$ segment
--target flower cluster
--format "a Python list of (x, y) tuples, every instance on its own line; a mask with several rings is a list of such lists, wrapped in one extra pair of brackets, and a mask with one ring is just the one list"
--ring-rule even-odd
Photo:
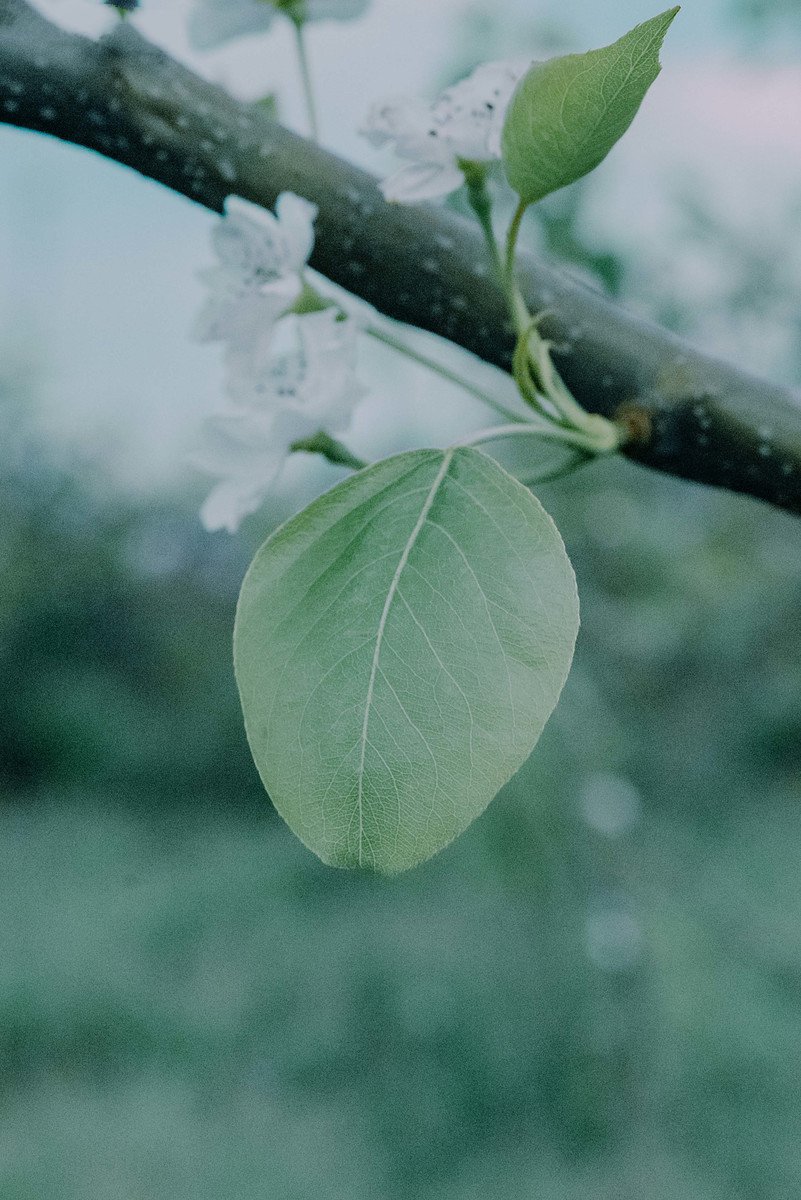
[(286, 192), (278, 198), (275, 215), (237, 197), (228, 197), (224, 214), (212, 233), (218, 264), (201, 275), (210, 292), (194, 327), (198, 341), (224, 343), (226, 355), (226, 407), (206, 423), (206, 447), (196, 459), (198, 465), (220, 479), (200, 513), (206, 528), (236, 530), (242, 519), (260, 507), (295, 444), (322, 432), (337, 433), (345, 429), (363, 392), (355, 377), (356, 325), (335, 307), (301, 314), (291, 312), (303, 293), (303, 272), (313, 247), (316, 207), (299, 197)]
[(349, 19), (358, 17), (366, 10), (369, 0), (197, 0), (189, 20), (189, 34), (192, 45), (198, 50), (210, 50), (238, 37), (265, 32), (270, 28), (276, 16), (281, 13), (300, 23), (308, 20)]
[(465, 183), (461, 164), (490, 163), (501, 158), (501, 137), (505, 115), (516, 86), (531, 65), (531, 60), (513, 60), (483, 64), (465, 79), (443, 92), (433, 104), (406, 98), (377, 104), (372, 108), (361, 131), (374, 146), (392, 144), (398, 156), (412, 161), (383, 182), (382, 191), (389, 201), (408, 203), (444, 197)]

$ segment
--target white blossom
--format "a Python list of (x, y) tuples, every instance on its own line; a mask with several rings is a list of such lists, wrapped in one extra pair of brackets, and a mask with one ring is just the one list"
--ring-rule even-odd
[(198, 50), (210, 50), (232, 39), (247, 35), (261, 33), (269, 29), (277, 15), (282, 12), (294, 18), (299, 17), (305, 20), (348, 19), (359, 17), (366, 9), (370, 0), (197, 0), (190, 15), (188, 28), (191, 45)]
[(444, 197), (465, 183), (459, 160), (487, 164), (501, 157), (501, 137), (506, 111), (516, 86), (531, 64), (530, 59), (485, 63), (465, 79), (443, 92), (432, 105), (416, 99), (401, 99), (377, 104), (372, 109), (361, 132), (376, 146), (392, 144), (398, 156), (412, 161), (383, 182), (382, 190), (387, 200), (408, 203)]
[(347, 318), (342, 319), (335, 308), (319, 312), (291, 318), (295, 346), (286, 352), (273, 354), (260, 376), (237, 388), (226, 408), (206, 422), (206, 447), (195, 460), (197, 466), (220, 478), (201, 509), (201, 518), (206, 529), (235, 532), (243, 518), (258, 509), (280, 475), (293, 444), (323, 431), (336, 434), (348, 426), (354, 408), (364, 393), (355, 372), (357, 326)]
[(259, 284), (302, 271), (313, 249), (314, 239), (313, 225), (318, 209), (310, 202), (290, 192), (283, 192), (277, 199), (274, 215), (267, 210), (236, 196), (229, 196), (225, 205), (225, 216), (216, 226), (212, 235), (214, 245), (222, 265)]
[(211, 291), (195, 323), (194, 336), (202, 342), (221, 341), (225, 343), (229, 375), (232, 383), (256, 376), (268, 354), (275, 322), (294, 304), (302, 288), (301, 276), (312, 250), (314, 239), (313, 224), (318, 211), (313, 204), (291, 193), (282, 193), (277, 200), (275, 214), (233, 195), (226, 200), (225, 214), (213, 230), (212, 239), (219, 263), (201, 274)]

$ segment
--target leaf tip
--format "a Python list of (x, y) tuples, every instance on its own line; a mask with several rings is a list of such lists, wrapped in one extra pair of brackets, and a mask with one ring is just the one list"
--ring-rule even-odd
[(664, 23), (665, 35), (666, 33), (681, 10), (682, 5), (676, 5), (662, 13), (659, 17), (655, 18), (656, 21), (661, 21)]

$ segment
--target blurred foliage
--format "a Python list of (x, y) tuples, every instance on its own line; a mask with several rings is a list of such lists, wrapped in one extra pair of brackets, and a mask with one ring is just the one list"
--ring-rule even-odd
[(799, 626), (801, 575), (795, 522), (754, 503), (652, 476), (624, 462), (593, 467), (543, 496), (565, 534), (581, 583), (584, 622), (574, 674), (537, 755), (474, 828), (434, 862), (392, 883), (328, 871), (294, 840), (263, 799), (244, 741), (230, 666), (230, 624), (245, 555), (240, 542), (204, 535), (182, 504), (109, 505), (28, 450), (3, 475), (2, 711), (4, 780), (0, 1019), (2, 1073), (0, 1195), (15, 1200), (127, 1197), (246, 1200), (255, 1195), (339, 1198), (615, 1197), (769, 1198), (795, 1194), (801, 1184), (797, 1138), (801, 987)]
[(71, 479), (37, 462), (7, 466), (0, 483), (0, 504), (5, 515), (0, 531), (0, 563), (4, 584), (0, 597), (0, 668), (5, 685), (0, 697), (0, 725), (4, 732), (0, 785), (13, 788), (63, 784), (140, 791), (169, 800), (224, 786), (235, 793), (251, 781), (248, 770), (232, 776), (242, 758), (244, 742), (229, 667), (231, 630), (239, 577), (246, 565), (246, 550), (235, 542), (207, 544), (197, 522), (179, 518), (165, 504), (142, 512), (101, 505)]
[(787, 23), (798, 28), (801, 24), (801, 0), (731, 0), (732, 13), (735, 18), (743, 21), (753, 28), (760, 30), (768, 29), (771, 25)]

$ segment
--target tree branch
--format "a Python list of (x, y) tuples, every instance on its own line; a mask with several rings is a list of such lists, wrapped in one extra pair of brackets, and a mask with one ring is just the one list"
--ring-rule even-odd
[[(405, 207), (386, 205), (372, 177), (275, 124), (256, 107), (246, 106), (179, 65), (124, 24), (100, 43), (69, 34), (46, 21), (23, 0), (0, 0), (0, 120), (94, 149), (219, 212), (230, 192), (271, 207), (280, 191), (292, 190), (312, 200), (320, 209), (312, 267), (389, 316), (447, 338), (488, 361), (508, 370), (514, 341), (501, 295), (490, 275), (481, 238), (470, 223), (447, 211), (427, 206)], [(627, 314), (593, 290), (529, 256), (522, 257), (521, 283), (531, 311), (549, 310), (542, 331), (560, 347), (559, 368), (578, 400), (589, 410), (627, 418), (635, 438), (626, 452), (644, 464), (682, 477), (750, 494), (793, 512), (801, 514), (801, 400), (797, 392), (757, 379), (700, 353), (668, 333)]]

